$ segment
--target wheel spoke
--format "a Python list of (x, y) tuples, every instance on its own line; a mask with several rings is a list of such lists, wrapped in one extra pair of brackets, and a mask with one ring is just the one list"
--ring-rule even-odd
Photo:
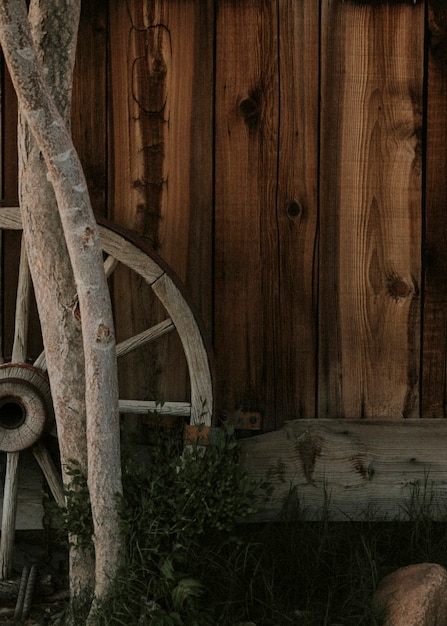
[(162, 322), (118, 344), (116, 348), (116, 353), (117, 357), (123, 356), (134, 350), (151, 342), (167, 333), (172, 331), (175, 327), (171, 319), (169, 318)]
[(25, 362), (27, 350), (27, 340), (29, 317), (29, 308), (31, 289), (32, 283), (24, 244), (24, 240), (22, 236), (17, 293), (16, 305), (14, 338), (12, 354), (12, 363)]
[(112, 257), (114, 256), (108, 255), (104, 262), (104, 269), (106, 277), (109, 278), (119, 264), (119, 262), (116, 258)]
[[(213, 407), (213, 386), (212, 365), (201, 329), (187, 300), (181, 284), (166, 264), (146, 245), (130, 233), (120, 232), (108, 226), (100, 225), (104, 256), (104, 270), (107, 277), (112, 276), (119, 263), (138, 276), (142, 283), (152, 287), (152, 294), (148, 294), (148, 309), (153, 310), (153, 296), (163, 307), (167, 318), (118, 344), (116, 348), (117, 358), (126, 355), (175, 330), (181, 343), (173, 342), (174, 354), (182, 347), (186, 360), (179, 363), (180, 377), (184, 378), (183, 367), (188, 366), (189, 385), (181, 383), (175, 393), (165, 395), (185, 400), (160, 403), (153, 401), (119, 399), (119, 413), (138, 416), (151, 418), (156, 415), (179, 417), (193, 424), (210, 423)], [(36, 359), (33, 367), (26, 364), (30, 318), (30, 299), (33, 289), (22, 236), (12, 352), (12, 359), (15, 364), (4, 365), (0, 371), (5, 370), (10, 366), (28, 371), (34, 369), (37, 379), (46, 378), (37, 370), (46, 370), (46, 360), (44, 350)], [(19, 452), (12, 448), (6, 455), (6, 472), (3, 496), (3, 509), (0, 545), (0, 579), (10, 575), (11, 570), (18, 500)], [(41, 440), (34, 439), (28, 444), (43, 474), (58, 505), (65, 505), (64, 489), (59, 467), (55, 465), (47, 448)], [(20, 210), (16, 207), (0, 208), (0, 229), (21, 230)], [(123, 381), (127, 386), (127, 392), (123, 389), (123, 396), (134, 397), (131, 390), (139, 388), (140, 382), (124, 377)], [(120, 281), (124, 280), (124, 291), (126, 286), (127, 274), (113, 276), (117, 283), (115, 296), (119, 298)], [(5, 277), (0, 274), (0, 309), (4, 308), (1, 298)], [(175, 373), (167, 366), (167, 374), (175, 377), (177, 372), (175, 360), (170, 357), (169, 363), (173, 362)], [(51, 400), (49, 391), (44, 410), (52, 413)], [(20, 369), (20, 380), (28, 393), (27, 379)], [(0, 336), (4, 333), (3, 311), (0, 310)], [(11, 368), (4, 377), (17, 377)], [(141, 324), (132, 319), (133, 327), (144, 328)], [(4, 359), (0, 337), (0, 363)], [(125, 368), (129, 363), (123, 359), (119, 364)], [(40, 396), (40, 386), (36, 383), (36, 396)], [(149, 371), (153, 354), (145, 366)], [(22, 390), (21, 398), (30, 399)], [(0, 255), (5, 254), (0, 241)], [(142, 290), (141, 299), (146, 298), (146, 292)], [(172, 344), (167, 340), (167, 352)], [(163, 382), (159, 389), (168, 388)], [(116, 310), (120, 313), (121, 307), (117, 306)]]
[(46, 364), (45, 351), (43, 350), (34, 362), (32, 366), (43, 371), (46, 371)]
[(124, 413), (145, 414), (154, 413), (158, 415), (173, 415), (185, 417), (189, 417), (191, 414), (191, 404), (188, 402), (166, 402), (162, 404), (154, 401), (149, 401), (131, 400), (119, 399), (119, 412)]
[(0, 207), (0, 229), (18, 230), (22, 230), (22, 221), (21, 216), (20, 207), (16, 206), (12, 207)]
[(41, 443), (37, 443), (32, 449), (34, 457), (35, 457), (46, 479), (52, 494), (56, 502), (60, 507), (64, 507), (65, 505), (64, 489), (60, 473), (57, 469), (46, 447)]
[(2, 522), (0, 544), (0, 580), (6, 579), (10, 576), (12, 568), (14, 539), (15, 535), (15, 526), (17, 509), (19, 469), (18, 465), (19, 457), (19, 452), (8, 452), (7, 456), (5, 482), (4, 486), (3, 501)]

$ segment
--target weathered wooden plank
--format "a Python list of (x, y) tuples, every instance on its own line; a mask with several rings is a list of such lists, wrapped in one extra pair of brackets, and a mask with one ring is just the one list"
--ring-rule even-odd
[(117, 0), (110, 2), (111, 44), (111, 75), (118, 78), (112, 85), (112, 131), (114, 150), (111, 166), (111, 189), (113, 193), (113, 218), (117, 223), (136, 230), (141, 235), (148, 239), (192, 290), (205, 321), (210, 324), (211, 313), (212, 176), (213, 98), (213, 40), (214, 8), (211, 0), (190, 0), (176, 2), (133, 0), (125, 4)]
[(279, 275), (270, 277), (279, 293), (270, 296), (277, 299), (280, 309), (277, 322), (279, 338), (275, 344), (275, 394), (273, 406), (269, 406), (266, 412), (276, 416), (276, 427), (280, 426), (284, 419), (315, 416), (316, 378), (316, 325), (317, 315), (315, 278), (318, 265), (317, 247), (318, 189), (318, 143), (319, 121), (318, 117), (319, 71), (319, 3), (284, 0), (279, 3), (279, 90), (280, 88), (277, 217), (279, 248)]
[[(29, 451), (25, 451), (20, 454), (20, 465), (16, 530), (25, 530), (38, 529), (42, 528), (44, 512), (42, 499), (43, 479), (42, 474), (36, 462)], [(3, 496), (6, 460), (6, 453), (0, 456), (0, 494)], [(2, 515), (2, 497), (0, 497), (0, 515)]]
[(18, 487), (19, 471), (18, 467), (19, 457), (19, 452), (12, 452), (7, 454), (2, 506), (1, 534), (0, 539), (0, 578), (4, 580), (10, 577), (12, 572), (13, 552), (16, 523), (17, 506), (18, 496)]
[[(2, 185), (2, 199), (14, 205), (18, 205), (17, 177), (18, 179), (17, 164), (17, 99), (7, 70), (3, 67), (2, 118), (3, 133), (2, 138)], [(20, 252), (20, 235), (10, 233), (3, 238), (3, 265), (5, 278), (1, 295), (2, 300), (4, 328), (3, 347), (5, 358), (11, 358), (14, 328), (15, 308), (17, 285), (18, 263)]]
[(93, 209), (96, 216), (104, 217), (107, 213), (107, 132), (108, 122), (107, 99), (107, 40), (108, 0), (83, 0), (82, 5), (74, 78), (72, 104), (72, 129), (73, 139), (84, 169)]
[(2, 160), (2, 198), (12, 204), (17, 204), (18, 191), (17, 188), (18, 169), (17, 152), (17, 99), (7, 69), (4, 67), (2, 71), (3, 76), (2, 109), (3, 123), (2, 144), (3, 154), (7, 157)]
[(412, 510), (413, 514), (424, 511), (435, 518), (446, 517), (447, 463), (445, 452), (447, 424), (444, 420), (412, 419), (387, 421), (359, 420), (316, 419), (288, 421), (280, 430), (241, 441), (243, 464), (253, 478), (262, 479), (270, 467), (273, 471), (271, 480), (274, 490), (270, 501), (264, 503), (259, 519), (276, 519), (289, 496), (288, 504), (294, 506), (299, 501), (301, 513), (310, 519), (319, 519), (326, 509), (333, 520), (352, 520), (365, 518), (386, 519), (404, 518)]
[(322, 5), (322, 78), (319, 317), (319, 417), (411, 417), (419, 414), (419, 373), (421, 218), (421, 140), (423, 83), (424, 16), (423, 5), (385, 3), (363, 4), (334, 0)]
[(447, 8), (443, 0), (430, 0), (428, 11), (428, 36), (426, 153), (425, 162), (426, 169), (425, 210), (425, 236), (424, 275), (425, 281), (424, 300), (422, 358), (422, 417), (446, 417), (447, 388), (446, 381), (447, 323), (447, 248), (445, 238), (447, 226), (447, 97)]
[(25, 246), (24, 240), (22, 237), (21, 251), (20, 256), (18, 281), (15, 311), (14, 338), (12, 350), (12, 361), (13, 363), (26, 361), (28, 350), (28, 335), (32, 284)]
[[(212, 316), (212, 260), (211, 256), (212, 192), (212, 124), (213, 2), (194, 0), (170, 3), (133, 0), (125, 4), (118, 0), (112, 0), (110, 7), (111, 74), (114, 78), (111, 88), (112, 123), (111, 142), (115, 147), (110, 165), (110, 185), (114, 221), (131, 228), (150, 241), (190, 288), (193, 299), (210, 331)], [(133, 389), (139, 394), (147, 393), (149, 379), (157, 399), (184, 400), (187, 394), (187, 377), (185, 360), (180, 356), (181, 347), (176, 337), (168, 338), (159, 351), (156, 346), (148, 348), (146, 354), (153, 363), (149, 373), (139, 366), (141, 356), (126, 356), (128, 376), (121, 379), (122, 386)], [(114, 291), (120, 341), (134, 335), (164, 318), (164, 314), (138, 281), (133, 281), (121, 270), (114, 275)], [(169, 390), (157, 374), (171, 371)]]
[[(279, 250), (276, 197), (277, 192), (279, 97), (278, 80), (277, 1), (249, 0), (241, 4), (228, 0), (218, 2), (216, 33), (216, 149), (215, 157), (216, 177), (215, 211), (215, 344), (218, 362), (219, 406), (229, 411), (239, 408), (259, 410), (264, 414), (273, 401), (279, 342), (278, 260)], [(271, 429), (275, 423), (266, 419), (264, 426)]]
[(186, 402), (175, 402), (173, 403), (167, 402), (161, 405), (154, 401), (140, 401), (120, 399), (119, 402), (119, 409), (121, 413), (130, 413), (143, 415), (150, 420), (154, 415), (158, 416), (180, 416), (186, 418), (190, 418), (191, 414), (191, 404)]

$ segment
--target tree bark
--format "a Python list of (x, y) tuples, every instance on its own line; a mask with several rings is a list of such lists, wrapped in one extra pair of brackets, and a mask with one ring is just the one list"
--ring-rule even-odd
[[(53, 188), (46, 178), (47, 170), (39, 149), (19, 107), (18, 143), (19, 169), (19, 194), (24, 234), (40, 319), (46, 321), (42, 326), (46, 360), (55, 412), (64, 482), (67, 487), (72, 479), (63, 471), (74, 458), (81, 469), (87, 476), (87, 455), (85, 405), (84, 359), (81, 330), (74, 314), (76, 288)], [(81, 2), (57, 4), (50, 0), (31, 0), (28, 17), (38, 56), (46, 75), (48, 87), (67, 126), (70, 122), (71, 91), (75, 49)], [(76, 537), (70, 537), (70, 588), (72, 597), (94, 592), (94, 562), (92, 553), (80, 548)]]
[[(81, 318), (86, 387), (85, 391), (88, 479), (94, 526), (95, 560), (95, 593), (98, 598), (105, 593), (120, 561), (121, 551), (121, 537), (115, 496), (121, 492), (118, 403), (114, 328), (109, 294), (103, 268), (99, 233), (91, 207), (84, 174), (67, 128), (47, 88), (42, 69), (38, 60), (28, 22), (25, 0), (3, 0), (0, 4), (0, 41), (18, 98), (20, 109), (30, 128), (47, 167), (47, 177), (54, 189), (64, 236), (73, 272)], [(43, 327), (49, 320), (41, 319)], [(61, 402), (71, 402), (71, 396)], [(38, 262), (45, 261), (36, 254)]]

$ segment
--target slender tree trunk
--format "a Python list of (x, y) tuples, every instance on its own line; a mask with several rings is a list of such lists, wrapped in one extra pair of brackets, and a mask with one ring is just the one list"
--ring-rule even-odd
[[(25, 241), (40, 319), (46, 321), (42, 326), (47, 365), (51, 386), (63, 470), (74, 459), (87, 476), (87, 453), (85, 407), (84, 359), (81, 329), (75, 315), (76, 288), (53, 188), (47, 179), (47, 169), (41, 153), (19, 107), (18, 141), (19, 145), (19, 194)], [(67, 126), (70, 125), (71, 96), (74, 58), (81, 2), (54, 2), (50, 0), (31, 0), (29, 11), (29, 23), (39, 59), (45, 72), (48, 87)], [(94, 555), (78, 546), (77, 537), (70, 537), (70, 585), (72, 598), (94, 592)], [(63, 472), (64, 484), (69, 485), (70, 477)]]
[(69, 132), (48, 90), (36, 54), (28, 22), (25, 0), (0, 0), (0, 41), (18, 98), (21, 111), (31, 130), (47, 166), (49, 179), (54, 189), (65, 239), (73, 271), (80, 308), (85, 365), (87, 438), (88, 480), (93, 513), (95, 549), (95, 591), (98, 598), (105, 593), (120, 561), (122, 544), (115, 496), (121, 491), (118, 408), (115, 341), (110, 299), (103, 268), (99, 233), (91, 208), (85, 178)]

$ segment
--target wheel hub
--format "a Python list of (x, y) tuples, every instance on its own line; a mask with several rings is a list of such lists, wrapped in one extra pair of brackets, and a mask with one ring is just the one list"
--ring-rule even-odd
[(5, 364), (0, 366), (0, 451), (9, 452), (14, 452), (26, 449), (33, 445), (51, 425), (53, 420), (53, 413), (49, 383), (47, 378), (42, 371), (28, 365), (20, 363), (18, 364)]

